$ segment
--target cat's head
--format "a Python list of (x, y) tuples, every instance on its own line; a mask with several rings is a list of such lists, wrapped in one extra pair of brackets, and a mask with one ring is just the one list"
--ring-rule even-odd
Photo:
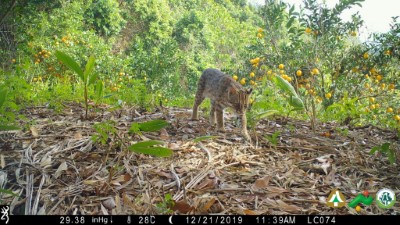
[(248, 89), (244, 89), (242, 88), (238, 89), (238, 88), (231, 87), (229, 90), (228, 99), (229, 102), (233, 108), (238, 114), (242, 114), (245, 113), (248, 108), (249, 108), (250, 96), (253, 90), (252, 88)]

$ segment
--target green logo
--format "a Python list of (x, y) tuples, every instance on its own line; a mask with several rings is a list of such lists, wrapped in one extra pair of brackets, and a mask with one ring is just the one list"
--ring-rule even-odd
[(384, 209), (388, 209), (392, 207), (395, 203), (396, 199), (395, 193), (391, 190), (386, 188), (379, 190), (376, 195), (376, 201), (379, 207)]
[(364, 193), (362, 194), (358, 194), (348, 205), (349, 207), (354, 208), (359, 204), (361, 203), (368, 206), (372, 204), (373, 200), (374, 200), (372, 196), (369, 195), (368, 191), (364, 191)]

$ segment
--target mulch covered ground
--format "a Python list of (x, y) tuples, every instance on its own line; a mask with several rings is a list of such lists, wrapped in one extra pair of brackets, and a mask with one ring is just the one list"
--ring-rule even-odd
[[(260, 121), (254, 130), (249, 131), (253, 139), (252, 143), (246, 143), (239, 134), (234, 118), (227, 114), (226, 133), (217, 133), (209, 126), (208, 118), (202, 117), (200, 121), (189, 121), (191, 109), (166, 108), (154, 113), (141, 112), (134, 108), (110, 110), (105, 106), (92, 114), (90, 120), (82, 119), (83, 110), (79, 105), (70, 104), (62, 112), (56, 113), (46, 107), (30, 108), (23, 112), (27, 119), (21, 123), (21, 131), (0, 132), (0, 188), (12, 191), (20, 197), (1, 193), (2, 204), (10, 204), (13, 214), (83, 214), (87, 215), (106, 214), (243, 214), (251, 215), (264, 214), (400, 214), (400, 204), (396, 203), (392, 209), (380, 209), (375, 202), (369, 206), (361, 205), (362, 209), (359, 213), (347, 206), (339, 209), (329, 208), (326, 204), (329, 193), (336, 188), (342, 192), (348, 202), (366, 189), (373, 195), (381, 188), (391, 188), (399, 197), (400, 175), (398, 164), (390, 164), (386, 155), (369, 153), (372, 147), (388, 142), (397, 153), (397, 163), (400, 159), (399, 149), (400, 143), (395, 132), (371, 126), (351, 128), (332, 123), (319, 123), (316, 132), (312, 132), (309, 122), (276, 117)], [(174, 150), (173, 157), (162, 158), (128, 152), (127, 146), (146, 139), (163, 140), (166, 146)], [(152, 119), (166, 119), (171, 125), (159, 132), (143, 133), (143, 136), (128, 134), (131, 123), (151, 120)], [(94, 143), (90, 137), (97, 133), (92, 126), (100, 121), (115, 121), (117, 133), (109, 136), (106, 144)], [(275, 146), (263, 136), (270, 136), (276, 132), (280, 132)], [(214, 135), (219, 137), (197, 142), (193, 139), (208, 135)], [(208, 112), (201, 112), (202, 116), (207, 116)]]

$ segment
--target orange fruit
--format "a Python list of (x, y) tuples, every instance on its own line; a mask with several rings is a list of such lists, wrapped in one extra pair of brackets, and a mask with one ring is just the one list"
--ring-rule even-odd
[(326, 93), (325, 96), (328, 100), (329, 99), (332, 97), (332, 94), (330, 93)]
[(301, 70), (297, 70), (296, 73), (297, 76), (302, 76), (302, 71)]
[(233, 78), (236, 82), (238, 80), (238, 76), (237, 75), (233, 75)]
[(279, 64), (279, 66), (278, 66), (280, 70), (283, 70), (284, 68), (284, 64)]
[(374, 103), (375, 102), (375, 98), (374, 97), (370, 97), (369, 100), (369, 102)]

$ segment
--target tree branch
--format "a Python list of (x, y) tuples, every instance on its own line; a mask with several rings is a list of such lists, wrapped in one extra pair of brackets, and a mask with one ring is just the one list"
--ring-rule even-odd
[(17, 0), (13, 0), (12, 4), (10, 6), (6, 11), (4, 15), (0, 17), (0, 25), (3, 24), (3, 23), (5, 20), (9, 15), (14, 7), (16, 6)]

